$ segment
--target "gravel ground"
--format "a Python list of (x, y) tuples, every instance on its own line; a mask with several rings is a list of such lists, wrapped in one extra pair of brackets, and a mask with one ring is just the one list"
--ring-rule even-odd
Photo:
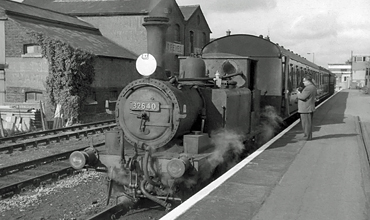
[(92, 171), (86, 171), (61, 180), (55, 183), (37, 188), (12, 197), (12, 198), (0, 200), (0, 207), (1, 219), (13, 220), (14, 219), (20, 220), (22, 219), (26, 220), (67, 219), (84, 219), (88, 216), (91, 216), (105, 208), (106, 198), (106, 185), (105, 174)]

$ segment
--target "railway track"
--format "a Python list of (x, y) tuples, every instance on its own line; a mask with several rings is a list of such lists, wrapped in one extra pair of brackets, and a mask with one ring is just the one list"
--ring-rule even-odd
[(92, 128), (96, 128), (102, 125), (114, 125), (115, 127), (115, 120), (104, 120), (106, 121), (102, 121), (84, 124), (71, 126), (70, 127), (66, 127), (55, 129), (50, 130), (33, 132), (21, 134), (13, 136), (6, 137), (0, 138), (0, 144), (7, 143), (9, 142), (14, 143), (20, 140), (21, 140), (40, 137), (51, 135), (53, 135), (64, 132), (64, 133), (69, 132), (73, 132), (77, 130), (82, 130)]
[[(34, 186), (35, 188), (41, 184), (45, 184), (73, 174), (80, 171), (77, 171), (71, 167), (68, 160), (69, 156), (72, 152), (86, 149), (89, 145), (71, 150), (37, 159), (0, 168), (0, 197), (5, 198), (10, 197), (21, 192), (26, 188)], [(105, 142), (100, 142), (92, 145), (93, 147), (98, 148), (104, 146)]]
[(49, 144), (54, 141), (59, 142), (62, 140), (68, 140), (72, 137), (80, 138), (78, 137), (83, 136), (87, 137), (90, 134), (95, 134), (98, 132), (104, 132), (105, 130), (109, 130), (115, 127), (117, 125), (112, 120), (106, 121), (93, 123), (82, 125), (78, 125), (70, 127), (38, 132), (35, 132), (27, 134), (10, 137), (0, 139), (0, 143), (7, 141), (11, 141), (11, 144), (3, 144), (0, 147), (0, 152), (4, 152), (11, 153), (15, 150), (24, 150), (28, 147), (36, 147), (42, 144)]
[[(102, 146), (106, 143), (103, 141), (93, 144), (91, 139), (90, 144), (79, 144), (79, 147), (75, 147), (63, 150), (61, 153), (54, 153), (46, 152), (47, 156), (42, 157), (36, 152), (38, 158), (15, 164), (11, 164), (6, 166), (0, 166), (0, 197), (5, 198), (10, 197), (23, 191), (28, 187), (36, 187), (41, 184), (45, 184), (76, 173), (77, 171), (71, 167), (68, 160), (71, 153), (75, 151), (82, 151), (90, 146), (97, 148)], [(0, 139), (0, 152), (11, 154), (15, 150), (26, 150), (27, 147), (37, 147), (41, 145), (48, 145), (53, 142), (61, 143), (64, 140), (68, 140), (72, 137), (80, 138), (80, 136), (86, 136), (102, 133), (107, 130), (110, 130), (116, 126), (115, 121), (111, 120), (98, 122), (92, 123), (45, 131), (29, 133)], [(12, 155), (9, 160), (14, 157)]]

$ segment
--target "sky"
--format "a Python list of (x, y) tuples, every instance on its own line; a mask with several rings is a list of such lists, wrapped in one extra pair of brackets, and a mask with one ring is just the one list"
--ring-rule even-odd
[(202, 11), (212, 32), (211, 38), (218, 38), (226, 35), (226, 31), (230, 30), (232, 34), (247, 34), (269, 36), (271, 41), (284, 47), (319, 65), (327, 68), (329, 64), (337, 64), (344, 63), (351, 58), (351, 54), (356, 55), (370, 55), (370, 0), (216, 0), (176, 0), (179, 6), (188, 5), (200, 5)]

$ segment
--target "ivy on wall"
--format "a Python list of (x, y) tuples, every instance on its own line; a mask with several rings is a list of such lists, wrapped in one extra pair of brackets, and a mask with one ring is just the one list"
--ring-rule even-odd
[(42, 48), (42, 55), (48, 60), (49, 68), (49, 73), (46, 79), (46, 90), (49, 104), (55, 108), (57, 104), (61, 104), (64, 118), (68, 118), (70, 124), (79, 119), (84, 101), (91, 93), (91, 85), (94, 79), (95, 73), (93, 64), (94, 58), (93, 54), (74, 47), (65, 42), (55, 39), (53, 39), (40, 33), (31, 33), (31, 34)]

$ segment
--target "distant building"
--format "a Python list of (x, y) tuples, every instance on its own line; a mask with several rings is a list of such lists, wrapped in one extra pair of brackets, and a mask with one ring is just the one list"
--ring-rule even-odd
[(339, 87), (344, 89), (349, 88), (349, 87), (351, 80), (351, 65), (349, 64), (328, 64), (328, 70), (335, 74), (336, 76), (336, 85)]
[(355, 55), (345, 64), (328, 64), (328, 69), (337, 75), (337, 84), (343, 88), (358, 88), (369, 87), (370, 79), (370, 56), (359, 55)]
[(90, 24), (75, 17), (19, 3), (6, 0), (0, 0), (0, 106), (19, 106), (22, 108), (40, 108), (39, 102), (45, 100), (46, 91), (45, 86), (45, 82), (49, 72), (49, 64), (46, 58), (42, 56), (40, 47), (34, 37), (30, 35), (31, 32), (40, 33), (50, 38), (66, 42), (71, 46), (91, 53), (96, 56), (94, 63), (95, 71), (95, 78), (92, 85), (93, 93), (90, 98), (86, 100), (87, 112), (102, 112), (105, 110), (104, 105), (104, 101), (108, 99), (116, 99), (119, 93), (123, 88), (127, 84), (138, 77), (135, 66), (136, 55), (132, 52), (118, 45), (102, 35), (98, 29)]
[(369, 87), (369, 79), (370, 59), (370, 55), (356, 55), (352, 57), (352, 73), (353, 77), (352, 80), (352, 84), (362, 88), (363, 86)]
[(169, 70), (173, 73), (179, 71), (179, 63), (178, 56), (187, 56), (193, 53), (199, 53), (202, 47), (209, 42), (211, 31), (203, 14), (199, 5), (183, 6), (179, 7), (175, 0), (134, 0), (116, 1), (96, 0), (92, 1), (80, 0), (62, 0), (58, 1), (50, 0), (24, 0), (23, 3), (32, 5), (79, 17), (81, 19), (93, 25), (100, 30), (103, 35), (114, 42), (138, 55), (147, 52), (147, 34), (145, 28), (142, 26), (144, 17), (153, 16), (169, 17), (169, 26), (167, 30), (166, 38), (165, 69)]

